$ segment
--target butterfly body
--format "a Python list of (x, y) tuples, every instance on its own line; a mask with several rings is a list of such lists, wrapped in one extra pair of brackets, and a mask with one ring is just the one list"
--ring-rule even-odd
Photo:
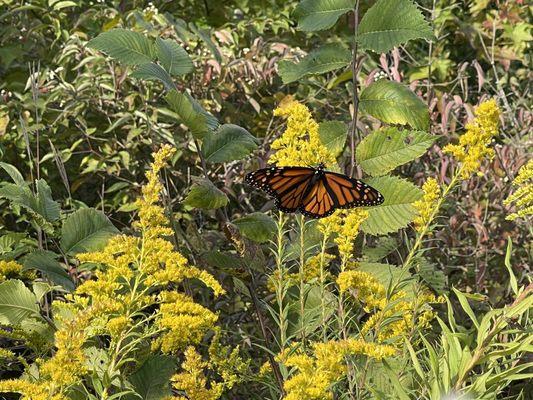
[(255, 187), (265, 191), (276, 199), (276, 205), (281, 211), (290, 213), (295, 212), (300, 212), (304, 215), (313, 218), (322, 218), (330, 215), (337, 209), (345, 209), (357, 207), (380, 205), (384, 201), (383, 196), (375, 189), (357, 179), (351, 178), (345, 175), (325, 170), (321, 163), (317, 168), (303, 167), (269, 167), (249, 173), (246, 177), (246, 182)]

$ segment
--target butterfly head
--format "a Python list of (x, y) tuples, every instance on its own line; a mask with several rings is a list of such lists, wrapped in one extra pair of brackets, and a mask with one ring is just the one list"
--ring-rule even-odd
[(321, 163), (318, 164), (316, 168), (316, 169), (320, 171), (324, 171), (325, 169), (325, 164), (321, 162)]

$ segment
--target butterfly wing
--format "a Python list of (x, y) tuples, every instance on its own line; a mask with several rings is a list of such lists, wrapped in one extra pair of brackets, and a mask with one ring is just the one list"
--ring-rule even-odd
[(328, 194), (332, 197), (335, 208), (341, 208), (345, 209), (366, 206), (375, 206), (383, 203), (384, 199), (380, 192), (361, 181), (344, 175), (332, 172), (325, 172), (322, 178), (326, 187)]
[(335, 200), (328, 191), (327, 183), (323, 176), (315, 181), (306, 193), (302, 201), (302, 204), (299, 210), (303, 215), (313, 218), (322, 218), (331, 215), (335, 210)]
[(276, 199), (276, 207), (284, 212), (294, 212), (298, 210), (307, 191), (310, 182), (316, 170), (312, 168), (302, 167), (269, 167), (252, 172), (246, 175), (245, 179), (247, 183), (266, 192)]

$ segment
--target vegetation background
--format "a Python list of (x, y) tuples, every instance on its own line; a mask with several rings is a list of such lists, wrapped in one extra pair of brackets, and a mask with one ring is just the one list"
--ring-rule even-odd
[[(521, 0), (397, 0), (227, 0), (125, 1), (1, 0), (0, 5), (0, 295), (0, 389), (5, 399), (163, 399), (421, 399), (532, 399), (531, 270), (531, 218), (533, 199), (531, 84), (531, 5)], [(244, 175), (275, 160), (286, 165), (317, 161), (316, 156), (330, 159), (329, 167), (361, 178), (379, 188), (387, 200), (382, 207), (342, 214), (320, 223), (278, 213), (268, 199), (244, 183)]]

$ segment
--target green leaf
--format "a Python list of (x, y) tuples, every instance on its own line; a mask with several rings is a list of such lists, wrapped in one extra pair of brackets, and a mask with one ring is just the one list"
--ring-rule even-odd
[[(133, 386), (136, 393), (140, 395), (143, 400), (159, 400), (171, 394), (170, 385), (170, 379), (176, 369), (176, 365), (171, 356), (154, 355), (147, 359), (143, 364), (136, 372), (129, 376), (128, 380)], [(128, 396), (127, 400), (140, 399), (136, 396)]]
[(369, 179), (366, 183), (379, 190), (384, 197), (384, 203), (378, 206), (369, 208), (369, 217), (361, 224), (361, 229), (366, 233), (374, 235), (386, 234), (395, 231), (408, 225), (418, 213), (411, 204), (416, 200), (420, 199), (423, 193), (421, 189), (406, 180), (392, 176), (385, 176)]
[(219, 189), (209, 180), (201, 178), (195, 178), (196, 181), (191, 188), (187, 196), (182, 203), (196, 208), (207, 209), (216, 209), (225, 206), (229, 201), (225, 193)]
[(320, 140), (325, 147), (333, 154), (337, 156), (343, 151), (346, 141), (348, 130), (346, 124), (340, 121), (326, 121), (319, 124), (319, 134)]
[(388, 288), (390, 284), (395, 284), (402, 274), (401, 270), (402, 269), (394, 265), (384, 263), (368, 262), (359, 262), (357, 270), (369, 273), (375, 277), (385, 288)]
[(294, 63), (287, 60), (283, 60), (278, 63), (279, 74), (285, 84), (296, 81), (308, 75), (321, 74), (341, 68), (347, 65), (351, 62), (351, 52), (338, 44), (327, 44), (311, 52), (298, 63)]
[(509, 273), (510, 277), (510, 284), (514, 294), (518, 296), (518, 283), (515, 275), (513, 271), (511, 263), (512, 245), (512, 241), (511, 237), (508, 237), (508, 241), (506, 251), (505, 259), (504, 263)]
[(452, 289), (456, 295), (462, 307), (465, 312), (470, 318), (476, 327), (478, 330), (479, 328), (479, 322), (476, 316), (469, 303), (467, 298), (464, 293), (461, 292), (455, 288), (452, 288)]
[[(334, 302), (334, 296), (328, 291), (322, 291), (317, 285), (305, 284), (303, 294), (300, 294), (300, 289), (299, 285), (290, 287), (285, 298), (288, 325), (287, 328), (287, 334), (289, 337), (299, 335), (302, 330), (308, 335), (312, 333), (321, 325), (323, 317), (327, 320), (333, 313), (335, 309)], [(304, 311), (302, 316), (300, 305), (300, 296), (304, 297)], [(322, 303), (324, 306), (324, 317), (322, 314)]]
[(24, 179), (24, 178), (21, 173), (20, 173), (16, 167), (10, 164), (2, 162), (0, 162), (0, 167), (6, 171), (14, 182), (18, 185), (23, 186), (27, 186), (27, 184)]
[(446, 276), (442, 270), (437, 269), (436, 265), (430, 262), (424, 258), (421, 258), (415, 261), (418, 267), (417, 270), (420, 277), (429, 287), (439, 294), (443, 294), (445, 290), (446, 286)]
[(378, 237), (375, 247), (364, 246), (362, 250), (362, 255), (364, 260), (370, 262), (377, 262), (384, 258), (388, 255), (398, 247), (398, 245), (395, 238), (386, 236)]
[(215, 250), (206, 253), (203, 257), (208, 264), (214, 268), (218, 268), (220, 270), (232, 270), (243, 267), (242, 259), (235, 255)]
[(354, 9), (355, 4), (355, 0), (302, 0), (295, 9), (294, 15), (298, 22), (299, 29), (306, 31), (317, 31), (331, 28), (336, 23), (340, 16)]
[(209, 135), (205, 138), (203, 145), (203, 152), (207, 162), (214, 163), (223, 163), (241, 159), (247, 156), (257, 148), (257, 139), (245, 129), (236, 125), (230, 124), (223, 124), (215, 134)]
[(72, 255), (83, 252), (89, 252), (101, 250), (106, 244), (111, 237), (119, 233), (118, 229), (113, 225), (105, 215), (101, 212), (91, 208), (83, 208), (73, 213), (64, 221), (61, 233), (61, 239), (60, 241), (61, 247), (64, 252)]
[(431, 28), (414, 2), (410, 0), (378, 0), (364, 15), (359, 25), (357, 39), (360, 44), (363, 48), (371, 50), (377, 53), (385, 53), (394, 48), (413, 39), (424, 38), (429, 40), (433, 39), (433, 34)]
[(131, 76), (138, 79), (145, 80), (157, 80), (163, 83), (166, 90), (169, 91), (175, 88), (175, 85), (171, 77), (168, 72), (159, 65), (153, 62), (141, 64), (136, 70), (132, 72)]
[(155, 53), (155, 48), (152, 42), (144, 35), (140, 33), (124, 29), (114, 29), (102, 33), (88, 42), (87, 46), (103, 52), (125, 65), (139, 65), (149, 63), (154, 59)]
[(168, 73), (172, 75), (183, 75), (192, 71), (193, 67), (193, 63), (186, 51), (177, 43), (173, 40), (169, 39), (164, 39), (158, 38), (156, 41), (157, 56), (161, 64)]
[(201, 139), (210, 131), (214, 131), (218, 126), (218, 122), (215, 117), (207, 112), (187, 93), (181, 93), (176, 90), (171, 90), (166, 96), (165, 98), (173, 111), (177, 113), (182, 123), (188, 127), (195, 138)]
[(414, 131), (400, 130), (394, 127), (389, 127), (378, 130), (365, 137), (358, 145), (356, 151), (357, 162), (365, 172), (373, 176), (378, 176), (386, 174), (397, 167), (413, 160), (423, 155), (435, 140), (435, 136), (421, 131)]
[(51, 194), (51, 190), (47, 182), (42, 179), (36, 181), (37, 195), (37, 202), (36, 206), (35, 211), (44, 217), (48, 221), (50, 222), (58, 220), (60, 216), (60, 206), (58, 202), (54, 201)]
[(30, 317), (41, 319), (38, 303), (35, 295), (26, 287), (22, 281), (18, 280), (9, 280), (4, 282), (0, 283), (0, 324), (14, 325), (18, 325), (24, 320)]
[(272, 239), (277, 230), (276, 222), (269, 216), (260, 212), (254, 212), (231, 222), (236, 225), (243, 236), (258, 243), (265, 243)]
[(427, 129), (429, 126), (429, 114), (426, 104), (419, 98), (407, 87), (399, 83), (383, 79), (371, 84), (362, 91), (360, 97), (360, 107), (362, 111), (367, 113), (383, 122), (393, 124), (409, 125), (416, 129)]
[(41, 272), (51, 281), (56, 284), (61, 286), (67, 290), (70, 291), (74, 290), (75, 286), (72, 280), (66, 271), (56, 259), (58, 255), (50, 251), (41, 250), (37, 250), (25, 256), (23, 260), (24, 269), (35, 269)]

